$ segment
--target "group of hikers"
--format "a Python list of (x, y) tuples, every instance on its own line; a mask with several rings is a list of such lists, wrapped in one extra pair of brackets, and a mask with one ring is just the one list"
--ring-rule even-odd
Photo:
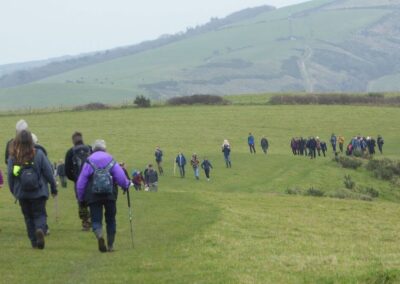
[[(290, 142), (290, 147), (294, 156), (305, 156), (314, 159), (322, 154), (325, 158), (328, 150), (327, 143), (323, 140), (322, 140), (317, 136), (315, 137), (311, 136), (307, 138), (300, 137), (292, 138)], [(384, 141), (381, 135), (378, 135), (377, 142), (373, 138), (369, 137), (363, 137), (359, 135), (353, 138), (348, 145), (346, 149), (346, 155), (352, 155), (359, 150), (362, 154), (367, 152), (371, 155), (375, 154), (375, 148), (377, 144), (381, 155), (383, 152), (383, 147)], [(342, 153), (344, 153), (344, 148), (345, 138), (341, 135), (337, 136), (334, 134), (332, 134), (329, 141), (332, 148), (333, 153), (338, 153), (337, 149)]]
[[(7, 142), (5, 154), (5, 159), (7, 166), (7, 177), (11, 193), (19, 202), (26, 226), (27, 234), (33, 249), (45, 249), (45, 237), (50, 232), (47, 223), (46, 203), (50, 195), (56, 199), (58, 194), (56, 178), (59, 176), (62, 188), (67, 186), (67, 179), (73, 182), (78, 211), (83, 231), (94, 231), (99, 251), (104, 252), (113, 252), (116, 232), (116, 202), (118, 195), (118, 188), (128, 195), (128, 204), (130, 204), (129, 195), (129, 189), (132, 185), (136, 190), (158, 191), (158, 173), (164, 176), (163, 162), (164, 154), (160, 147), (156, 147), (154, 154), (157, 170), (149, 163), (143, 173), (139, 170), (134, 170), (130, 176), (123, 162), (119, 163), (107, 151), (106, 142), (101, 139), (96, 140), (92, 146), (85, 144), (82, 133), (76, 131), (72, 135), (72, 147), (66, 151), (65, 159), (53, 164), (48, 160), (46, 149), (40, 145), (37, 136), (29, 131), (27, 121), (21, 120), (16, 123), (16, 136)], [(316, 159), (316, 153), (326, 155), (327, 149), (327, 144), (318, 137), (309, 137), (308, 139), (300, 138), (293, 138), (290, 144), (294, 155), (303, 155)], [(349, 155), (358, 149), (374, 154), (375, 142), (374, 138), (357, 136), (352, 139), (347, 149)], [(200, 169), (204, 170), (207, 181), (210, 181), (210, 172), (213, 166), (206, 156), (200, 161), (197, 154), (193, 153), (190, 162), (196, 180), (200, 180)], [(183, 153), (179, 152), (174, 161), (174, 174), (178, 166), (181, 179), (185, 177), (185, 168), (187, 161)], [(231, 145), (226, 138), (221, 146), (226, 167), (231, 169)], [(336, 144), (343, 153), (344, 137), (332, 134), (330, 141), (332, 148), (336, 154)], [(251, 155), (256, 153), (254, 136), (249, 132), (248, 143)], [(260, 142), (263, 153), (267, 154), (269, 143), (266, 137), (262, 137)], [(382, 154), (383, 139), (380, 135), (377, 140), (379, 150)], [(103, 210), (106, 226), (106, 235), (103, 231)], [(0, 170), (0, 188), (4, 182), (3, 177)]]
[(379, 134), (376, 140), (372, 137), (368, 136), (367, 137), (359, 135), (354, 137), (353, 137), (349, 143), (346, 150), (346, 155), (350, 156), (351, 155), (364, 154), (369, 153), (367, 154), (372, 155), (376, 154), (376, 153), (375, 149), (377, 145), (380, 153), (381, 154), (383, 154), (383, 150), (384, 140), (382, 136), (380, 135)]
[[(158, 191), (158, 173), (150, 163), (144, 171), (144, 177), (140, 170), (134, 170), (130, 178), (124, 163), (118, 163), (107, 151), (106, 142), (101, 139), (96, 140), (92, 146), (85, 144), (82, 133), (76, 131), (72, 136), (72, 147), (66, 151), (65, 160), (52, 164), (48, 158), (46, 149), (38, 143), (37, 136), (28, 130), (28, 123), (24, 120), (19, 120), (16, 125), (16, 136), (7, 142), (5, 153), (5, 160), (7, 167), (7, 178), (11, 193), (19, 203), (25, 222), (28, 237), (33, 249), (45, 249), (45, 238), (50, 232), (47, 222), (46, 203), (50, 195), (56, 199), (58, 194), (56, 178), (59, 176), (62, 188), (67, 186), (67, 179), (73, 182), (78, 211), (83, 231), (93, 231), (96, 237), (99, 251), (104, 252), (113, 252), (116, 232), (116, 203), (119, 187), (126, 193), (132, 185), (136, 190), (141, 190), (143, 185), (146, 191)], [(194, 171), (195, 178), (199, 180), (199, 168), (202, 167), (209, 182), (212, 163), (205, 157), (200, 164), (197, 154), (193, 154), (190, 163)], [(163, 152), (158, 146), (154, 154), (160, 176), (164, 174), (163, 165)], [(181, 177), (185, 177), (185, 171), (186, 159), (183, 153), (178, 153), (175, 162), (179, 169)], [(225, 139), (222, 148), (227, 167), (231, 167), (230, 152), (230, 143)], [(103, 210), (106, 224), (106, 235), (103, 231)], [(0, 170), (0, 187), (3, 187), (3, 176)]]
[[(79, 217), (82, 223), (82, 230), (87, 231), (92, 230), (97, 238), (98, 247), (101, 252), (114, 251), (114, 245), (116, 230), (116, 202), (118, 194), (118, 185), (125, 193), (129, 188), (132, 182), (127, 177), (123, 169), (106, 150), (106, 142), (100, 139), (95, 141), (93, 146), (85, 145), (81, 132), (75, 132), (72, 136), (73, 146), (66, 152), (65, 164), (59, 163), (56, 172), (61, 173), (74, 183), (75, 195), (77, 201)], [(47, 157), (47, 152), (38, 142), (36, 136), (29, 131), (27, 121), (21, 120), (16, 123), (16, 136), (7, 142), (5, 154), (5, 159), (7, 166), (7, 177), (11, 193), (19, 203), (24, 217), (27, 233), (33, 249), (45, 249), (45, 236), (49, 234), (49, 229), (47, 223), (46, 203), (50, 195), (56, 198), (58, 193), (54, 170), (53, 166)], [(107, 245), (102, 227), (103, 209), (106, 223)]]

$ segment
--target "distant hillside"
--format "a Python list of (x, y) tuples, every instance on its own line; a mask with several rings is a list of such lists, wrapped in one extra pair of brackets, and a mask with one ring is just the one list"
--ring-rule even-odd
[(3, 107), (17, 108), (31, 106), (80, 104), (92, 101), (111, 102), (120, 102), (141, 94), (157, 99), (163, 99), (178, 95), (189, 95), (198, 93), (229, 94), (275, 92), (347, 92), (396, 91), (400, 90), (400, 12), (400, 0), (317, 0), (281, 9), (266, 7), (248, 9), (234, 14), (224, 19), (213, 19), (208, 24), (171, 36), (162, 36), (157, 40), (143, 43), (139, 45), (111, 50), (80, 58), (51, 64), (42, 67), (5, 76), (0, 79), (0, 97)]

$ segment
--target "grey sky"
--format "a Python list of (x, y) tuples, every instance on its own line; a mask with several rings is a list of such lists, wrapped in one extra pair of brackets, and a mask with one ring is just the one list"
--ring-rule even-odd
[(212, 17), (222, 17), (228, 14), (242, 9), (266, 4), (278, 7), (300, 3), (308, 0), (147, 0), (143, 1), (127, 0), (0, 0), (0, 64), (19, 62), (42, 59), (70, 54), (71, 55), (138, 43), (144, 40), (157, 38), (161, 34), (178, 32), (183, 30), (187, 27), (205, 23)]

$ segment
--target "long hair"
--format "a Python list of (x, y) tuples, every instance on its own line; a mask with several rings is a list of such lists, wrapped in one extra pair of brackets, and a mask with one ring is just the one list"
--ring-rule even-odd
[(31, 161), (32, 161), (35, 155), (35, 150), (33, 141), (32, 136), (30, 132), (26, 130), (24, 130), (17, 134), (17, 135), (13, 142), (12, 155), (15, 164), (20, 165), (22, 165)]

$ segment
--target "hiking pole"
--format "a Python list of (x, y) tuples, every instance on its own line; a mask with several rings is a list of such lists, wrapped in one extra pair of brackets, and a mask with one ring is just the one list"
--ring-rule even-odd
[(134, 248), (133, 232), (132, 215), (131, 201), (130, 199), (129, 186), (126, 192), (127, 192), (127, 197), (129, 212), (130, 229), (131, 234), (132, 248)]
[(55, 219), (56, 223), (58, 223), (59, 217), (58, 202), (58, 196), (57, 194), (54, 198), (54, 205), (55, 215)]

